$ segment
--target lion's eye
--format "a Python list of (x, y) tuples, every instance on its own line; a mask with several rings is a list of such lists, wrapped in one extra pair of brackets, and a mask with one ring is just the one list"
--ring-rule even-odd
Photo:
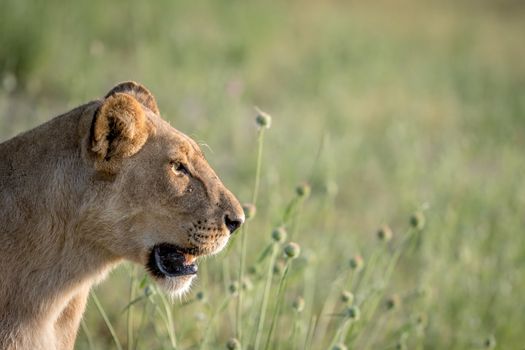
[(186, 166), (183, 164), (179, 162), (173, 162), (172, 165), (172, 169), (176, 174), (185, 175), (189, 175), (189, 172)]

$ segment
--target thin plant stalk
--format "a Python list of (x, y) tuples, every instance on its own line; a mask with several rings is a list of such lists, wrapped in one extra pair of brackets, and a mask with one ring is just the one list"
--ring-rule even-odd
[(337, 342), (341, 342), (344, 338), (344, 336), (346, 333), (347, 327), (353, 323), (349, 318), (345, 318), (341, 323), (337, 329), (328, 348), (328, 349), (332, 349)]
[[(246, 231), (248, 223), (245, 223), (241, 230), (241, 247), (239, 269), (238, 276), (238, 280), (239, 286), (241, 286), (244, 275), (246, 255), (247, 246), (246, 235)], [(243, 293), (242, 288), (239, 288), (237, 299), (236, 312), (236, 335), (238, 339), (242, 341), (242, 313)]]
[[(167, 314), (161, 310), (161, 309), (157, 303), (152, 299), (150, 299), (153, 306), (154, 306), (154, 310), (161, 318), (168, 332), (168, 336), (170, 339), (170, 343), (172, 343), (170, 332), (169, 320)], [(153, 323), (155, 327), (155, 330), (157, 334), (157, 338), (161, 336), (157, 329), (157, 323)], [(173, 348), (173, 343), (172, 346)]]
[(133, 350), (133, 330), (134, 332), (133, 318), (134, 308), (132, 302), (135, 298), (135, 283), (137, 271), (137, 266), (133, 265), (130, 276), (129, 300), (130, 303), (127, 312), (127, 346), (128, 350)]
[(316, 315), (313, 315), (311, 319), (310, 320), (307, 333), (305, 338), (303, 350), (313, 349), (312, 348), (313, 339), (315, 331), (317, 327), (318, 320)]
[(145, 302), (143, 305), (142, 310), (139, 326), (136, 333), (135, 334), (136, 339), (134, 342), (134, 348), (132, 349), (136, 350), (138, 347), (139, 340), (140, 340), (145, 327), (144, 326), (144, 322), (146, 318), (146, 314), (148, 313), (148, 307), (149, 303)]
[(387, 268), (387, 270), (384, 277), (384, 280), (388, 283), (392, 275), (394, 269), (397, 265), (399, 259), (402, 253), (404, 252), (406, 243), (408, 241), (412, 238), (413, 234), (415, 231), (414, 229), (410, 228), (401, 243), (399, 248), (394, 254)]
[(260, 181), (260, 173), (262, 162), (262, 155), (264, 140), (264, 128), (260, 128), (258, 134), (258, 144), (257, 161), (256, 166), (255, 181), (253, 194), (252, 198), (252, 202), (255, 206), (257, 201), (258, 196)]
[[(313, 277), (318, 274), (316, 265), (313, 265), (305, 271), (305, 279), (306, 291), (310, 293), (305, 293), (305, 299), (310, 300), (314, 300), (315, 288), (315, 283), (311, 282), (317, 280)], [(323, 232), (330, 232), (330, 223), (332, 222), (333, 200), (333, 196), (325, 196), (322, 209), (324, 221), (323, 224)], [(319, 335), (317, 340), (322, 342), (326, 337), (325, 331), (327, 323), (324, 319), (322, 322), (319, 322), (314, 332)], [(320, 313), (321, 317), (327, 313), (328, 308), (333, 308), (333, 306), (328, 306), (326, 305), (333, 291), (329, 291), (326, 298)], [(352, 285), (353, 283), (353, 278), (356, 274), (350, 268), (346, 279), (343, 283), (343, 287), (347, 289), (348, 281), (352, 274)], [(311, 318), (313, 314), (313, 303), (309, 303), (305, 311), (305, 315), (308, 315), (307, 319)], [(319, 256), (324, 255), (320, 251)], [(334, 242), (332, 237), (332, 242), (331, 247)], [(333, 289), (335, 283), (331, 285)], [(311, 295), (307, 299), (307, 294)]]
[(292, 223), (290, 233), (289, 239), (292, 240), (297, 237), (297, 233), (299, 230), (300, 214), (302, 210), (304, 199), (300, 197), (297, 203), (297, 207), (295, 210), (294, 215), (292, 219)]
[(163, 305), (166, 315), (166, 326), (168, 330), (168, 334), (171, 346), (174, 349), (176, 349), (177, 345), (176, 337), (175, 333), (173, 317), (170, 304), (163, 293), (156, 293), (159, 295)]
[[(224, 310), (228, 305), (231, 299), (231, 296), (228, 296), (219, 307), (215, 311), (212, 315), (210, 319), (206, 328), (204, 336), (201, 342), (200, 349), (202, 350), (206, 349), (206, 348), (213, 324), (218, 314)], [(240, 287), (239, 290), (241, 289)]]
[[(319, 314), (320, 320), (317, 327), (316, 332), (318, 335), (319, 342), (321, 342), (325, 339), (327, 331), (328, 326), (331, 321), (327, 319), (327, 315), (332, 314), (337, 303), (338, 297), (336, 292), (342, 289), (346, 289), (349, 281), (351, 281), (349, 291), (353, 283), (355, 277), (359, 272), (359, 271), (348, 268), (348, 272), (346, 276), (340, 277), (332, 283), (329, 292), (328, 292), (324, 303)], [(337, 274), (342, 276), (342, 273)]]
[(269, 349), (273, 334), (277, 323), (277, 319), (280, 313), (280, 309), (282, 302), (284, 292), (287, 278), (290, 264), (290, 260), (287, 260), (284, 270), (283, 274), (280, 281), (276, 304), (273, 315), (268, 335), (267, 341), (265, 346), (265, 350)]
[(411, 228), (404, 237), (399, 246), (395, 251), (388, 264), (387, 269), (382, 279), (384, 283), (383, 287), (376, 297), (372, 302), (371, 306), (369, 309), (370, 311), (366, 313), (369, 316), (365, 318), (365, 322), (366, 321), (370, 320), (373, 316), (381, 299), (382, 299), (386, 287), (390, 281), (393, 272), (400, 258), (406, 247), (406, 243), (412, 236), (413, 231)]
[(300, 315), (297, 311), (294, 316), (293, 324), (292, 329), (292, 333), (290, 337), (292, 345), (291, 349), (297, 349), (297, 343), (300, 330)]
[(373, 332), (370, 337), (368, 337), (363, 348), (363, 350), (368, 350), (375, 342), (378, 337), (379, 334), (384, 334), (383, 331), (387, 329), (391, 319), (391, 315), (389, 314), (385, 316), (387, 317), (382, 317), (379, 321)]
[(260, 342), (264, 325), (270, 291), (271, 284), (274, 265), (277, 257), (278, 252), (278, 248), (276, 242), (272, 246), (272, 254), (269, 265), (266, 279), (265, 284), (260, 313), (257, 323), (256, 334), (254, 346), (254, 349), (257, 350), (259, 347)]
[[(316, 286), (314, 282), (317, 275), (317, 267), (315, 264), (311, 264), (309, 268), (305, 270), (303, 278), (305, 287), (304, 288), (304, 297), (305, 301), (313, 301), (311, 302), (306, 302), (304, 312), (302, 318), (303, 323), (310, 319), (314, 309), (313, 302), (315, 300)], [(304, 340), (307, 338), (308, 327), (301, 327), (299, 336)]]
[[(384, 292), (390, 281), (393, 272), (402, 254), (405, 250), (407, 242), (411, 239), (415, 231), (414, 229), (410, 228), (403, 238), (398, 247), (395, 251), (393, 255), (388, 262), (387, 269), (382, 279), (383, 285), (381, 289), (374, 297), (368, 305), (372, 305), (367, 308), (362, 324), (365, 324), (372, 319), (378, 307), (380, 302), (384, 295)], [(361, 332), (356, 338), (360, 338), (365, 332)], [(347, 338), (351, 335), (348, 332), (345, 338)]]
[[(264, 139), (264, 132), (265, 128), (259, 128), (258, 133), (258, 145), (256, 167), (255, 176), (255, 180), (251, 203), (255, 206), (257, 201), (260, 182), (260, 176), (262, 161), (262, 154)], [(239, 276), (238, 281), (240, 287), (244, 277), (247, 244), (246, 234), (247, 228), (247, 224), (245, 224), (241, 231), (241, 249), (239, 269)], [(242, 288), (239, 288), (237, 305), (236, 316), (236, 334), (238, 339), (242, 340), (242, 314), (243, 292)]]
[(122, 350), (122, 348), (121, 344), (111, 323), (99, 300), (94, 291), (91, 292), (92, 297), (97, 309), (102, 317), (115, 343), (116, 347), (117, 350)]
[(89, 349), (91, 350), (95, 350), (92, 337), (90, 332), (86, 324), (84, 319), (81, 319), (81, 327), (84, 333), (87, 340)]
[(377, 263), (379, 262), (379, 258), (384, 250), (385, 244), (380, 246), (376, 247), (370, 257), (369, 261), (365, 264), (363, 273), (361, 274), (361, 278), (359, 278), (356, 284), (353, 292), (357, 295), (360, 289), (365, 285), (366, 285), (370, 278), (372, 273), (373, 273)]

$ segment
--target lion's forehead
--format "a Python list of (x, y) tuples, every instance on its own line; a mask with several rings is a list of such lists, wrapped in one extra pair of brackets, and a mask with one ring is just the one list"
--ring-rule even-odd
[(175, 160), (185, 161), (191, 163), (197, 162), (198, 163), (207, 163), (204, 156), (202, 152), (196, 143), (189, 137), (184, 134), (179, 132), (178, 134), (169, 138), (170, 145), (167, 145), (167, 149), (170, 157)]
[(183, 133), (177, 130), (176, 131), (184, 141), (183, 145), (180, 147), (184, 147), (184, 151), (189, 154), (192, 153), (200, 157), (204, 158), (204, 155), (198, 144), (190, 137)]
[(165, 121), (161, 120), (160, 121), (162, 124), (165, 138), (169, 144), (165, 146), (170, 146), (176, 148), (173, 150), (179, 153), (183, 153), (190, 157), (196, 156), (200, 158), (204, 158), (204, 155), (197, 142), (190, 137), (184, 133), (178, 130)]

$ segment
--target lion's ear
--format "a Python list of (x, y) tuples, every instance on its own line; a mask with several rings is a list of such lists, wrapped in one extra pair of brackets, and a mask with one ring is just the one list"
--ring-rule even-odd
[(105, 99), (117, 93), (125, 93), (133, 96), (136, 100), (156, 114), (160, 116), (160, 113), (156, 101), (154, 97), (149, 90), (142, 85), (138, 83), (131, 81), (126, 81), (128, 82), (123, 82), (117, 85), (113, 88), (106, 94)]
[(105, 99), (95, 116), (93, 121), (91, 133), (91, 150), (95, 155), (95, 165), (98, 170), (114, 173), (118, 170), (118, 166), (123, 158), (128, 157), (138, 152), (147, 140), (149, 133), (149, 129), (147, 118), (141, 105), (135, 98), (128, 94), (122, 93), (114, 93)]

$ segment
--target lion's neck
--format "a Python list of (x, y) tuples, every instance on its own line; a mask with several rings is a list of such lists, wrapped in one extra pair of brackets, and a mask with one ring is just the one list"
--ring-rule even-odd
[[(119, 262), (118, 258), (85, 240), (91, 232), (95, 233), (100, 227), (88, 227), (82, 223), (82, 203), (89, 185), (91, 173), (81, 156), (81, 144), (78, 128), (88, 126), (86, 114), (74, 113), (56, 118), (41, 126), (0, 145), (0, 281), (0, 348), (2, 344), (2, 337), (8, 337), (10, 330), (24, 326), (38, 328), (38, 324), (45, 325), (59, 319), (71, 300), (77, 300), (80, 294), (84, 302), (91, 285)], [(84, 303), (80, 300), (74, 312), (82, 314)]]
[[(8, 250), (3, 249), (3, 256), (0, 260), (1, 266), (10, 268), (2, 270), (0, 290), (0, 349), (2, 344), (2, 338), (8, 338), (22, 329), (30, 329), (33, 334), (48, 334), (45, 328), (52, 324), (58, 330), (65, 326), (78, 323), (84, 311), (87, 298), (92, 285), (101, 281), (121, 260), (110, 253), (77, 238), (70, 227), (57, 224), (55, 230), (50, 232), (32, 232), (26, 241), (12, 241)], [(77, 329), (73, 325), (67, 337), (74, 335)], [(16, 236), (23, 237), (23, 232), (18, 232)], [(48, 213), (50, 218), (54, 213)], [(41, 241), (36, 240), (40, 235)]]

